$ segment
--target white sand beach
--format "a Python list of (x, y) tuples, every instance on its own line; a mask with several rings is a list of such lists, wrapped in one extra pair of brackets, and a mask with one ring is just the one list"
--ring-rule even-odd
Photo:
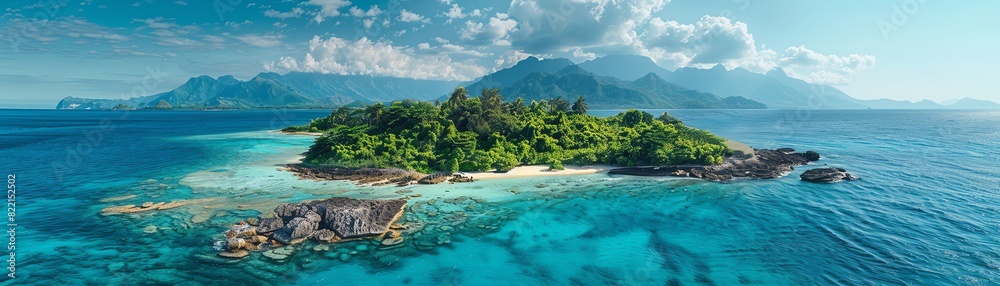
[(466, 176), (470, 176), (475, 180), (508, 179), (513, 178), (551, 176), (582, 175), (589, 174), (605, 173), (614, 168), (614, 166), (606, 165), (571, 166), (569, 165), (565, 166), (565, 170), (550, 171), (548, 165), (530, 165), (516, 167), (506, 173), (486, 172), (467, 172), (461, 173)]
[(314, 136), (321, 136), (324, 134), (321, 132), (308, 132), (296, 131), (292, 132), (286, 131), (280, 131), (280, 130), (276, 132), (279, 132), (288, 135), (295, 135)]

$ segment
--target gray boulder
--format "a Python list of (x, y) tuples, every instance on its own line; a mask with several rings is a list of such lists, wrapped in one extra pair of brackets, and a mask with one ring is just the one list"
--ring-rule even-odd
[(388, 231), (390, 225), (401, 217), (406, 204), (406, 200), (360, 200), (348, 198), (338, 197), (320, 201), (309, 202), (318, 208), (325, 210), (322, 216), (323, 225), (336, 233), (340, 238), (354, 238), (380, 235)]
[(284, 228), (284, 223), (281, 218), (276, 217), (270, 218), (260, 219), (258, 226), (258, 232), (262, 233), (266, 233), (275, 231)]
[(800, 177), (803, 181), (818, 183), (826, 183), (842, 181), (857, 180), (858, 178), (854, 175), (841, 168), (834, 168), (818, 168), (805, 171)]
[(298, 204), (285, 204), (277, 206), (274, 211), (276, 215), (286, 222), (290, 221), (296, 217), (303, 217), (310, 212), (319, 213), (315, 206), (310, 205), (306, 203), (302, 203)]
[(286, 229), (283, 228), (274, 232), (271, 236), (272, 239), (286, 245), (291, 244), (292, 240), (290, 232)]
[(323, 242), (335, 242), (339, 240), (339, 239), (333, 231), (328, 229), (321, 229), (313, 233), (313, 237), (316, 241)]
[(292, 240), (296, 239), (305, 238), (309, 236), (318, 229), (319, 223), (318, 219), (315, 221), (305, 217), (298, 217), (293, 219), (287, 224), (283, 230), (285, 232), (289, 235)]

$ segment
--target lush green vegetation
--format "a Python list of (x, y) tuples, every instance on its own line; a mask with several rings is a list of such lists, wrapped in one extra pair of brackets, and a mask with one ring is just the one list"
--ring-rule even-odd
[(603, 118), (587, 115), (586, 99), (579, 97), (573, 103), (561, 98), (525, 103), (519, 98), (507, 103), (495, 88), (483, 90), (480, 97), (470, 98), (465, 89), (460, 87), (444, 103), (431, 103), (408, 100), (394, 102), (387, 106), (380, 103), (364, 107), (341, 107), (327, 117), (314, 120), (307, 126), (289, 127), (286, 131), (321, 131), (327, 133), (318, 138), (307, 154), (306, 163), (350, 167), (399, 167), (423, 172), (438, 171), (460, 171), (509, 170), (515, 166), (527, 164), (545, 164), (557, 169), (563, 164), (586, 165), (597, 163), (625, 166), (641, 165), (718, 164), (729, 151), (723, 139), (707, 132), (691, 128), (665, 113), (658, 119), (640, 110), (630, 110), (613, 117)]

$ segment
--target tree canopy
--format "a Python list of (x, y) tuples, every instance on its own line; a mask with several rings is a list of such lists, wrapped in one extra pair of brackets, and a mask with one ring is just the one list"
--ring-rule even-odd
[(313, 120), (309, 125), (285, 128), (289, 131), (321, 131), (326, 133), (317, 139), (306, 154), (305, 163), (349, 167), (397, 167), (424, 172), (441, 171), (463, 171), (508, 170), (519, 165), (540, 164), (559, 166), (563, 164), (586, 165), (598, 163), (622, 166), (694, 164), (720, 164), (724, 156), (730, 152), (723, 139), (708, 132), (688, 127), (665, 113), (657, 119), (645, 112), (633, 109), (612, 117), (603, 118), (586, 115), (586, 104), (580, 96), (573, 105), (561, 98), (524, 103), (520, 98), (507, 103), (497, 89), (484, 89), (479, 97), (468, 97), (465, 89), (460, 87), (442, 104), (405, 100), (386, 105), (379, 103), (365, 107), (341, 107), (326, 117)]

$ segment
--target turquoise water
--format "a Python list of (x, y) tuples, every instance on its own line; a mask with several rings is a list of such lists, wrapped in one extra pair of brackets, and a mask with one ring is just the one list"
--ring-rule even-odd
[[(327, 114), (323, 111), (89, 112), (0, 110), (0, 171), (18, 175), (17, 284), (196, 284), (495, 285), (778, 285), (801, 284), (850, 285), (994, 285), (1000, 283), (1000, 151), (1000, 111), (799, 111), (767, 110), (731, 111), (671, 111), (686, 123), (758, 147), (787, 147), (821, 152), (821, 164), (843, 167), (863, 177), (861, 181), (813, 185), (796, 180), (804, 166), (783, 179), (720, 184), (693, 180), (596, 175), (499, 180), (450, 185), (362, 188), (341, 182), (302, 181), (276, 167), (293, 159), (311, 143), (311, 137), (282, 135), (269, 131)], [(403, 221), (410, 224), (403, 247), (388, 249), (365, 241), (330, 245), (329, 251), (307, 242), (287, 261), (273, 261), (256, 254), (236, 263), (216, 258), (212, 245), (230, 223), (268, 210), (278, 203), (333, 196), (392, 198), (421, 193), (412, 200)], [(182, 208), (124, 216), (102, 216), (100, 209), (118, 204), (202, 199)], [(119, 201), (101, 200), (126, 195), (137, 196)], [(153, 233), (143, 232), (150, 224), (158, 229)]]

